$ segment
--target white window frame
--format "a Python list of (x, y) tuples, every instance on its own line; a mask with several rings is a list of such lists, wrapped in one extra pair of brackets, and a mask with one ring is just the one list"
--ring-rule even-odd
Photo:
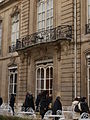
[(89, 8), (90, 4), (89, 6), (88, 0), (87, 1), (87, 23), (88, 25), (90, 19), (89, 16), (90, 18), (89, 13)]
[[(36, 95), (44, 90), (46, 90), (48, 90), (50, 95), (50, 91), (54, 90), (53, 89), (53, 85), (51, 89), (50, 87), (50, 81), (51, 79), (53, 84), (53, 78), (54, 77), (50, 78), (50, 71), (49, 74), (49, 78), (46, 78), (46, 71), (48, 67), (49, 69), (49, 71), (51, 67), (53, 72), (53, 63), (47, 63), (49, 62), (45, 63), (47, 62), (45, 61), (42, 62), (42, 60), (40, 64), (36, 64), (36, 91), (35, 96), (38, 96)], [(44, 79), (43, 77), (44, 83), (44, 88), (42, 90), (41, 84), (41, 71), (42, 67), (44, 71)], [(49, 79), (49, 88), (47, 89), (46, 86), (46, 80)], [(38, 78), (37, 77), (37, 72), (39, 68), (40, 70), (40, 78)], [(40, 79), (40, 84), (38, 85), (40, 85), (38, 89), (37, 82), (39, 79)], [(43, 64), (46, 63), (45, 65)], [(37, 61), (37, 63), (38, 63), (38, 62)], [(53, 73), (52, 72), (52, 74), (53, 74)]]
[(90, 55), (88, 55), (87, 58), (87, 90), (88, 100), (88, 104), (90, 107)]
[[(39, 31), (39, 32), (44, 30), (49, 29), (53, 27), (53, 0), (39, 0), (37, 3), (37, 31)], [(44, 4), (45, 8), (44, 7), (45, 10), (44, 9), (43, 11), (43, 6), (41, 11), (39, 11), (39, 9), (39, 4)], [(41, 20), (39, 17), (40, 13), (42, 16), (45, 11), (45, 17), (43, 19), (43, 16)], [(47, 27), (47, 20), (49, 20), (49, 19), (52, 20), (52, 25), (50, 21), (49, 21), (50, 23)], [(47, 1), (52, 1), (49, 6), (49, 8), (47, 8), (47, 4), (48, 6)], [(39, 29), (39, 27), (38, 28), (40, 21), (42, 24), (42, 26), (40, 26), (41, 29)], [(49, 12), (49, 16), (47, 16), (48, 11), (47, 13), (48, 10)], [(52, 10), (52, 14), (50, 17), (50, 13)], [(45, 20), (44, 27), (43, 24), (42, 22), (44, 22)], [(51, 4), (52, 4), (52, 5), (51, 6)], [(50, 7), (51, 7), (51, 8), (50, 9)], [(48, 17), (48, 18), (47, 19), (47, 17)], [(39, 19), (40, 19), (40, 20), (39, 21)]]
[[(16, 44), (16, 40), (19, 39), (19, 28), (20, 30), (19, 21), (19, 12), (16, 12), (13, 16), (12, 14), (11, 21), (11, 45), (15, 45)], [(16, 20), (15, 17), (17, 16), (18, 16)], [(14, 20), (13, 21), (13, 19), (14, 19)], [(18, 35), (18, 36), (17, 37), (17, 35)], [(14, 36), (14, 37), (13, 38), (13, 36)]]
[[(9, 75), (8, 88), (8, 102), (9, 102), (11, 94), (17, 95), (15, 94), (18, 94), (14, 92), (15, 88), (14, 90), (16, 84), (16, 90), (17, 88), (17, 79), (15, 84), (15, 74), (17, 74), (17, 66), (14, 67), (9, 67), (8, 69)], [(10, 76), (13, 75), (13, 80), (12, 81), (14, 82), (10, 83)], [(10, 91), (10, 85), (14, 86), (11, 88), (13, 88), (11, 92)], [(15, 71), (16, 72), (13, 71), (14, 69)], [(10, 70), (11, 70), (11, 71), (10, 72)], [(17, 90), (16, 91), (17, 93)]]
[(2, 43), (2, 20), (0, 20), (0, 32), (1, 30), (0, 35), (0, 53), (1, 55)]

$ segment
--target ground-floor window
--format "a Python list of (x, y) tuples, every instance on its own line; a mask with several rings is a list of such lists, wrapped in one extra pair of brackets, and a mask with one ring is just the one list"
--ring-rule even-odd
[(8, 91), (8, 98), (9, 96), (8, 100), (10, 98), (11, 94), (12, 94), (16, 95), (17, 87), (17, 66), (15, 67), (11, 67), (7, 70), (9, 70), (9, 78)]
[(40, 64), (40, 62), (36, 64), (36, 96), (39, 92), (40, 94), (43, 90), (47, 90), (50, 96), (51, 93), (52, 95), (52, 89), (53, 89), (52, 85), (53, 81), (53, 63), (48, 61), (45, 61), (41, 62)]
[(87, 58), (87, 92), (88, 94), (87, 93), (88, 97), (88, 104), (90, 107), (90, 55), (88, 55)]

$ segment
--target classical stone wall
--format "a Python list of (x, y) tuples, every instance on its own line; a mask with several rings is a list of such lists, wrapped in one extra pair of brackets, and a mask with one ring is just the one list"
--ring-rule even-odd
[(27, 90), (27, 73), (28, 75), (27, 66), (27, 57), (25, 58), (24, 59), (25, 55), (22, 59), (23, 54), (22, 56), (21, 54), (18, 68), (18, 92), (17, 90), (18, 94), (18, 102), (19, 102), (23, 103), (25, 99), (25, 97)]
[[(36, 60), (43, 56), (43, 52), (46, 53), (43, 58), (44, 59), (48, 58), (45, 56), (52, 57), (53, 61), (54, 70), (54, 74), (53, 93), (54, 98), (58, 95), (60, 95), (62, 97), (63, 105), (71, 105), (72, 100), (74, 97), (74, 71), (75, 73), (74, 68), (74, 1), (72, 0), (62, 0), (54, 0), (54, 27), (61, 25), (71, 25), (72, 27), (72, 40), (69, 42), (67, 42), (63, 40), (57, 44), (51, 44), (51, 46), (48, 44), (46, 44), (47, 49), (48, 47), (47, 51), (42, 49), (42, 45), (40, 45), (37, 47), (32, 47), (34, 48), (18, 51), (20, 57), (18, 69), (18, 99), (19, 101), (23, 101), (25, 97), (26, 91), (31, 90), (34, 94), (35, 92), (35, 60)], [(20, 37), (23, 37), (29, 34), (36, 32), (37, 17), (36, 0), (22, 0), (20, 3)], [(77, 25), (77, 95), (80, 95), (80, 86), (81, 68), (80, 64), (81, 62), (81, 30), (80, 26), (81, 22), (80, 15), (80, 0), (77, 0), (77, 7), (76, 5), (77, 11), (77, 19), (76, 17)], [(7, 28), (7, 32), (6, 33), (2, 33), (4, 34), (4, 38), (3, 39), (5, 43), (3, 43), (3, 54), (7, 59), (10, 59), (11, 56), (8, 57), (10, 58), (7, 58), (8, 53), (7, 55), (8, 48), (7, 44), (9, 44), (8, 41), (10, 38), (10, 33), (8, 33), (9, 27), (9, 23), (10, 14), (12, 10), (12, 5), (11, 3), (10, 7), (5, 8), (5, 10), (4, 11), (4, 7), (0, 13), (0, 16), (3, 16), (4, 22), (5, 22), (4, 29)], [(17, 4), (15, 3), (14, 3), (15, 5)], [(24, 54), (28, 53), (27, 54), (27, 55)], [(33, 84), (33, 85), (31, 84), (32, 82)], [(37, 50), (40, 49), (42, 50)], [(4, 65), (3, 68), (5, 67)], [(1, 78), (2, 79), (3, 75)]]
[(21, 7), (21, 32), (20, 30), (21, 34), (21, 37), (28, 35), (29, 31), (29, 19), (30, 5), (30, 0), (22, 0)]
[(18, 66), (18, 54), (16, 53), (9, 53), (9, 47), (11, 40), (11, 14), (12, 14), (15, 7), (18, 6), (19, 10), (20, 8), (20, 0), (19, 1), (15, 1), (15, 0), (13, 2), (6, 0), (2, 3), (0, 3), (0, 20), (2, 20), (2, 36), (1, 47), (0, 62), (0, 96), (2, 96), (3, 100), (3, 102), (6, 102), (4, 103), (8, 102), (8, 82), (9, 78), (8, 75), (9, 77), (8, 70), (8, 66), (12, 64), (12, 60), (15, 59), (14, 63), (15, 62)]

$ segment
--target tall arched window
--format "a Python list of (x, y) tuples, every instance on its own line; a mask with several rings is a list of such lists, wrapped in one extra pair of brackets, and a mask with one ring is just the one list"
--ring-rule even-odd
[(88, 21), (86, 22), (90, 23), (90, 0), (86, 0), (88, 1), (88, 8), (87, 6), (88, 10), (87, 9), (88, 12)]
[(0, 53), (1, 55), (1, 50), (2, 44), (1, 46), (2, 42), (2, 20), (0, 20)]
[(50, 63), (45, 63), (47, 64), (42, 64), (35, 66), (37, 67), (36, 70), (36, 94), (37, 94), (43, 91), (43, 90), (47, 90), (49, 94), (52, 94), (52, 89), (53, 89), (52, 85), (53, 79), (53, 65)]
[(90, 55), (88, 55), (87, 58), (87, 90), (88, 102), (89, 107), (90, 105)]
[(17, 66), (15, 65), (16, 66), (12, 66), (8, 67), (9, 77), (9, 79), (8, 84), (9, 82), (8, 87), (8, 101), (11, 95), (12, 94), (16, 95), (17, 93)]

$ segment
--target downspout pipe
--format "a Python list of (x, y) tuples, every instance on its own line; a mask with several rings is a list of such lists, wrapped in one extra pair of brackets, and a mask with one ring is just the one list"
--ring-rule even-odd
[(74, 96), (76, 99), (77, 93), (77, 30), (76, 32), (77, 28), (76, 18), (77, 20), (76, 15), (76, 0), (74, 0)]

